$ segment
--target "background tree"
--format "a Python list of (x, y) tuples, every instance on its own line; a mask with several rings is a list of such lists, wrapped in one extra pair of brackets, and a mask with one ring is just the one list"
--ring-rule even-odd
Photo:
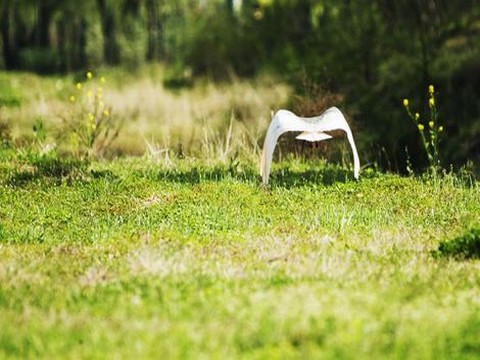
[[(217, 81), (225, 81), (237, 76), (253, 77), (264, 71), (273, 72), (293, 85), (298, 95), (318, 97), (318, 92), (307, 93), (311, 87), (304, 87), (305, 80), (338, 95), (344, 102), (364, 140), (364, 149), (374, 161), (396, 170), (405, 170), (408, 155), (417, 168), (425, 164), (417, 137), (412, 135), (417, 129), (404, 118), (400, 99), (423, 93), (416, 105), (420, 111), (428, 95), (425, 90), (430, 83), (436, 84), (439, 109), (449, 135), (444, 144), (446, 163), (462, 164), (468, 159), (480, 160), (480, 5), (478, 0), (455, 2), (440, 0), (406, 0), (393, 2), (386, 0), (245, 0), (238, 2), (231, 0), (3, 0), (0, 4), (1, 67), (46, 73), (72, 71), (104, 65), (124, 65), (134, 70), (146, 61), (162, 61), (167, 67), (166, 77), (173, 83), (184, 84), (183, 77), (191, 72), (195, 76), (207, 76)], [(407, 156), (406, 148), (412, 149)]]

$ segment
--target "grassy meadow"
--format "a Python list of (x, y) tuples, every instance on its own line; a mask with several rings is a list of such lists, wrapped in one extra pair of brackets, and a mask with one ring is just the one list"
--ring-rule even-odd
[[(61, 150), (71, 144), (59, 134), (68, 129), (72, 109), (77, 105), (70, 102), (69, 98), (73, 95), (78, 103), (82, 96), (87, 101), (87, 91), (92, 91), (94, 96), (98, 95), (98, 88), (102, 87), (102, 100), (111, 110), (112, 116), (120, 128), (119, 135), (107, 150), (107, 155), (142, 155), (146, 153), (157, 155), (168, 150), (181, 155), (186, 154), (212, 159), (226, 160), (226, 155), (237, 151), (248, 152), (256, 157), (259, 151), (257, 147), (271, 118), (271, 111), (279, 108), (287, 102), (291, 94), (290, 87), (267, 77), (252, 81), (235, 81), (229, 84), (216, 85), (208, 81), (200, 82), (191, 87), (169, 90), (163, 86), (164, 69), (157, 65), (151, 65), (131, 74), (115, 69), (107, 69), (96, 74), (90, 82), (83, 73), (66, 77), (41, 77), (20, 73), (0, 73), (0, 89), (3, 93), (0, 98), (0, 105), (11, 104), (2, 108), (0, 120), (12, 124), (11, 135), (19, 141), (32, 135), (32, 127), (37, 120), (43, 122), (46, 133), (44, 144), (55, 143)], [(93, 111), (93, 105), (85, 102), (84, 116)], [(74, 84), (84, 85), (79, 91)], [(102, 77), (106, 80), (103, 84), (99, 81)]]
[[(290, 88), (271, 79), (220, 85), (197, 84), (188, 89), (171, 91), (163, 88), (159, 69), (147, 68), (144, 73), (127, 75), (107, 69), (103, 100), (123, 127), (103, 156), (86, 157), (67, 155), (76, 144), (59, 135), (66, 133), (64, 121), (73, 105), (69, 99), (78, 80), (71, 78), (41, 78), (27, 74), (0, 74), (4, 97), (0, 120), (4, 125), (0, 164), (0, 358), (50, 358), (280, 359), (289, 358), (363, 359), (476, 359), (480, 353), (480, 260), (437, 255), (439, 244), (480, 226), (480, 189), (478, 181), (451, 174), (436, 178), (384, 174), (367, 165), (356, 182), (348, 165), (284, 154), (274, 165), (270, 185), (262, 188), (258, 168), (259, 145), (270, 118), (270, 111), (289, 102)], [(45, 130), (31, 132), (40, 119)]]

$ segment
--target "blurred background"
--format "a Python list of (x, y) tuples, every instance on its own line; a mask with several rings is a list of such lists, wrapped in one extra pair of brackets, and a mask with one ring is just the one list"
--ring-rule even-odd
[(247, 147), (257, 154), (269, 122), (271, 110), (287, 107), (302, 115), (316, 115), (331, 104), (342, 108), (354, 130), (363, 162), (394, 171), (405, 172), (410, 163), (417, 170), (428, 165), (416, 125), (406, 114), (402, 102), (405, 97), (422, 121), (428, 112), (428, 85), (434, 84), (439, 121), (444, 128), (440, 145), (443, 165), (479, 167), (480, 157), (480, 1), (414, 0), (342, 0), (4, 0), (0, 1), (0, 105), (3, 121), (11, 124), (10, 137), (19, 138), (36, 121), (55, 124), (73, 86), (88, 71), (105, 74), (112, 91), (104, 97), (111, 104), (113, 113), (124, 121), (123, 132), (130, 134), (117, 144), (116, 154), (135, 154), (152, 148), (180, 153), (210, 150), (224, 155), (235, 146)]

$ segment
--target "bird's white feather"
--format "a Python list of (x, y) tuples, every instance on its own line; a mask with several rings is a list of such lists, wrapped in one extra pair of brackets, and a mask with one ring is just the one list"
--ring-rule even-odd
[(300, 117), (287, 110), (280, 110), (275, 113), (269, 126), (264, 143), (261, 159), (260, 170), (264, 185), (268, 183), (273, 154), (278, 138), (286, 132), (303, 132), (296, 138), (312, 141), (321, 141), (331, 138), (331, 135), (326, 134), (325, 131), (341, 130), (345, 132), (353, 153), (354, 167), (354, 177), (358, 179), (360, 167), (360, 163), (352, 132), (345, 118), (339, 109), (335, 107), (331, 107), (318, 117)]

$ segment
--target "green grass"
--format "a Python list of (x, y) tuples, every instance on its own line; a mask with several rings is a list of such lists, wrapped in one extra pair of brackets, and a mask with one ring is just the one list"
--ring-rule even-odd
[(480, 353), (479, 260), (458, 260), (431, 255), (441, 242), (463, 234), (466, 229), (479, 225), (480, 191), (478, 183), (463, 187), (453, 176), (431, 183), (412, 177), (402, 177), (365, 170), (358, 182), (353, 180), (350, 171), (320, 162), (304, 162), (292, 159), (274, 166), (271, 185), (262, 189), (256, 163), (244, 159), (229, 163), (174, 159), (170, 162), (154, 162), (145, 158), (86, 163), (0, 151), (0, 358), (239, 358), (258, 359), (293, 358), (360, 359), (364, 358), (475, 359)]
[[(270, 110), (286, 105), (292, 90), (273, 78), (224, 84), (196, 83), (189, 89), (171, 93), (162, 87), (163, 69), (151, 65), (135, 75), (107, 68), (96, 75), (106, 75), (105, 96), (116, 117), (126, 123), (111, 151), (112, 161), (83, 160), (65, 155), (65, 132), (60, 119), (69, 114), (69, 96), (86, 74), (45, 78), (23, 73), (0, 73), (0, 87), (8, 101), (0, 105), (0, 336), (0, 358), (146, 358), (267, 359), (284, 358), (360, 359), (364, 358), (477, 359), (480, 352), (480, 282), (479, 259), (462, 255), (475, 251), (478, 238), (470, 229), (480, 228), (480, 186), (468, 172), (435, 179), (397, 176), (364, 169), (358, 182), (353, 179), (351, 170), (324, 161), (302, 160), (292, 152), (307, 158), (321, 154), (322, 149), (294, 149), (280, 145), (277, 153), (285, 160), (275, 162), (269, 187), (263, 188), (258, 173), (259, 145), (270, 120)], [(341, 160), (348, 157), (329, 143), (326, 154)], [(45, 134), (32, 133), (32, 125), (43, 124)], [(115, 154), (144, 155), (136, 158), (115, 158)]]

